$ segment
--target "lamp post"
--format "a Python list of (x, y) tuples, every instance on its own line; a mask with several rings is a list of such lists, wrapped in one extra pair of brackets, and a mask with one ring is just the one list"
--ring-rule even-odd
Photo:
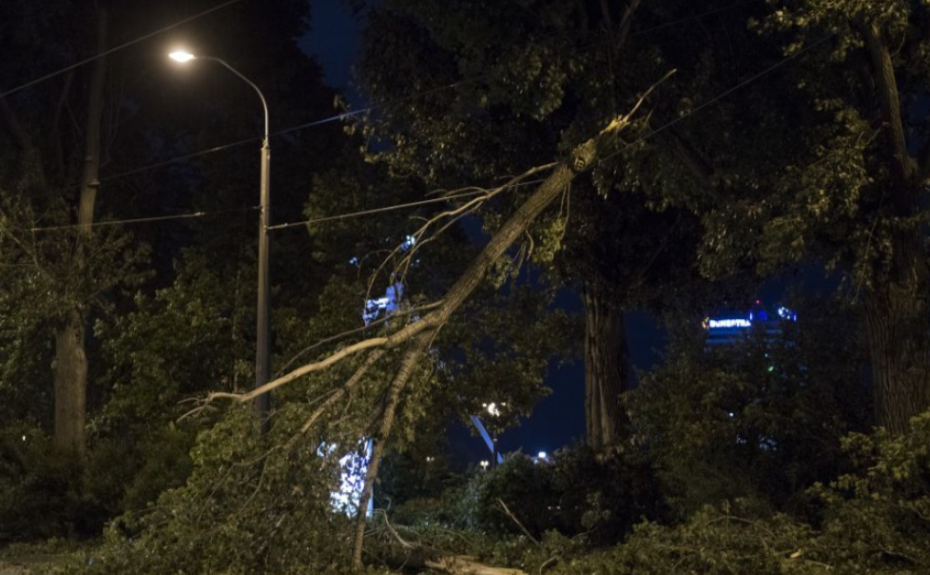
[[(206, 60), (218, 63), (226, 68), (245, 82), (258, 94), (262, 104), (264, 115), (264, 135), (261, 152), (260, 214), (258, 260), (257, 331), (255, 373), (255, 388), (259, 388), (269, 381), (270, 375), (270, 344), (269, 247), (268, 228), (270, 224), (270, 153), (269, 130), (269, 113), (266, 100), (260, 89), (250, 80), (222, 59), (208, 56), (197, 56), (187, 51), (177, 50), (168, 55), (171, 59), (182, 64), (195, 60)], [(268, 429), (268, 413), (270, 409), (270, 393), (264, 393), (255, 398), (254, 406), (261, 419), (263, 432)]]

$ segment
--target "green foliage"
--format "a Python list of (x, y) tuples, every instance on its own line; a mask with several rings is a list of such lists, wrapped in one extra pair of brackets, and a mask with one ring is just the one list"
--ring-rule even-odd
[(81, 467), (76, 459), (57, 452), (52, 445), (51, 441), (40, 429), (22, 424), (6, 426), (0, 435), (0, 543), (61, 537), (73, 534), (81, 497)]
[(895, 437), (882, 430), (872, 435), (853, 434), (843, 442), (854, 463), (854, 472), (843, 475), (828, 485), (818, 485), (814, 491), (826, 505), (822, 539), (833, 549), (833, 562), (852, 572), (868, 572), (873, 569), (877, 572), (926, 572), (930, 567), (930, 555), (926, 543), (930, 535), (930, 411), (912, 419), (909, 433)]
[(251, 306), (243, 304), (252, 301), (253, 281), (241, 278), (231, 286), (208, 267), (206, 256), (189, 250), (176, 266), (177, 275), (173, 284), (148, 296), (138, 293), (135, 298), (135, 309), (118, 317), (97, 323), (96, 335), (100, 338), (109, 369), (105, 381), (109, 384), (108, 401), (92, 424), (99, 433), (123, 433), (128, 425), (147, 429), (164, 425), (180, 416), (187, 409), (178, 402), (206, 389), (234, 389), (249, 385), (251, 368), (241, 358), (248, 356), (250, 345), (247, 341), (252, 324)]
[(185, 486), (165, 491), (154, 506), (122, 516), (108, 527), (105, 545), (92, 555), (92, 567), (75, 565), (67, 572), (172, 574), (177, 573), (255, 573), (268, 572), (345, 574), (351, 531), (349, 517), (333, 514), (329, 496), (337, 481), (337, 454), (322, 457), (314, 447), (303, 442), (291, 448), (283, 447), (307, 412), (292, 407), (279, 409), (272, 433), (263, 437), (258, 431), (258, 422), (249, 408), (231, 409), (217, 424), (200, 434), (191, 455), (194, 470)]
[(596, 551), (549, 532), (539, 546), (522, 541), (477, 542), (471, 551), (490, 561), (536, 572), (545, 564), (549, 573), (570, 575), (663, 575), (669, 573), (722, 574), (823, 575), (840, 572), (845, 575), (898, 575), (923, 573), (930, 569), (930, 555), (925, 544), (930, 534), (930, 411), (913, 419), (910, 432), (895, 437), (883, 432), (874, 435), (852, 434), (844, 440), (844, 449), (853, 462), (853, 469), (828, 485), (815, 485), (810, 494), (822, 504), (823, 521), (810, 524), (782, 514), (769, 514), (752, 500), (743, 499), (698, 509), (686, 522), (671, 526), (653, 522), (639, 523), (624, 544)]
[[(454, 487), (430, 502), (417, 502), (424, 517), (429, 517), (432, 524), (451, 525), (495, 536), (524, 536), (517, 520), (537, 539), (549, 531), (555, 531), (589, 545), (615, 544), (626, 536), (635, 524), (645, 519), (659, 519), (664, 513), (657, 488), (658, 484), (647, 461), (641, 454), (618, 451), (607, 455), (598, 455), (584, 447), (560, 450), (551, 456), (550, 462), (539, 463), (518, 453), (507, 457), (502, 464), (487, 471), (474, 473), (464, 486)], [(420, 525), (431, 523), (420, 521)]]
[(686, 524), (671, 528), (649, 522), (639, 525), (630, 539), (623, 545), (608, 551), (561, 561), (552, 572), (562, 574), (592, 575), (596, 573), (607, 575), (662, 575), (670, 573), (692, 573), (704, 575), (744, 574), (775, 575), (828, 573), (829, 567), (819, 562), (821, 549), (809, 547), (810, 529), (783, 516), (776, 516), (769, 520), (745, 519), (727, 512), (720, 512), (708, 508), (697, 514)]
[(536, 537), (557, 522), (558, 497), (554, 488), (552, 474), (529, 458), (521, 455), (515, 455), (505, 459), (503, 463), (487, 472), (475, 474), (467, 487), (465, 494), (467, 505), (471, 510), (467, 522), (476, 528), (494, 534), (518, 534), (522, 532), (512, 518), (508, 516), (501, 504), (503, 502), (520, 523)]
[(579, 353), (581, 330), (577, 317), (552, 308), (555, 293), (539, 285), (520, 285), (513, 283), (500, 293), (484, 289), (458, 313), (461, 320), (453, 322), (445, 328), (439, 341), (439, 385), (430, 399), (437, 407), (429, 416), (444, 422), (449, 415), (466, 423), (468, 416), (480, 412), (491, 402), (506, 406), (498, 417), (485, 423), (498, 433), (530, 414), (537, 401), (549, 393), (544, 381), (551, 360), (569, 361)]
[(806, 502), (805, 489), (817, 481), (827, 480), (843, 469), (840, 440), (848, 431), (863, 429), (869, 412), (868, 395), (858, 370), (862, 350), (848, 337), (853, 319), (843, 315), (841, 306), (818, 312), (819, 305), (800, 306), (800, 323), (783, 322), (781, 335), (774, 336), (757, 329), (740, 344), (704, 349), (704, 333), (685, 332), (674, 336), (668, 363), (647, 374), (628, 400), (631, 415), (640, 440), (655, 457), (666, 495), (678, 513), (685, 517), (705, 505), (747, 497), (776, 509), (803, 512)]
[(583, 446), (559, 451), (554, 454), (554, 463), (547, 468), (553, 476), (553, 484), (559, 495), (557, 509), (560, 520), (559, 530), (566, 535), (583, 535), (582, 542), (596, 546), (614, 544), (627, 536), (635, 525), (644, 520), (663, 520), (667, 514), (649, 454), (638, 449), (626, 447), (599, 454)]

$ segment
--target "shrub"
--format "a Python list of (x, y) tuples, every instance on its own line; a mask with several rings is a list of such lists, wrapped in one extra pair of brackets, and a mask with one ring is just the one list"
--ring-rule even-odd
[(549, 462), (538, 463), (522, 455), (509, 456), (501, 465), (486, 472), (475, 474), (463, 490), (447, 493), (443, 499), (457, 509), (463, 526), (494, 534), (521, 534), (522, 530), (504, 509), (503, 504), (536, 539), (551, 529), (569, 536), (583, 535), (586, 542), (598, 545), (615, 543), (631, 530), (633, 525), (645, 519), (657, 519), (665, 515), (656, 481), (647, 460), (640, 452), (617, 450), (609, 454), (598, 455), (588, 448), (579, 447), (558, 451)]
[(0, 542), (25, 541), (70, 535), (73, 531), (74, 521), (79, 509), (81, 481), (80, 465), (77, 459), (57, 451), (48, 437), (39, 429), (23, 424), (17, 424), (4, 428), (0, 435)]
[(218, 423), (200, 434), (191, 453), (192, 473), (184, 486), (164, 492), (155, 504), (142, 511), (126, 513), (111, 523), (105, 532), (105, 543), (93, 556), (69, 567), (69, 572), (102, 574), (144, 573), (148, 575), (234, 573), (340, 574), (346, 572), (353, 524), (347, 516), (332, 512), (330, 496), (338, 481), (337, 455), (323, 456), (306, 443), (283, 448), (307, 413), (287, 406), (276, 412), (275, 425), (267, 435), (260, 434), (257, 421), (249, 407), (229, 410)]

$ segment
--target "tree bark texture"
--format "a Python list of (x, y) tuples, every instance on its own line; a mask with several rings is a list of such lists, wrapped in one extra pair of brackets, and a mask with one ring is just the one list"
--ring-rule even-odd
[[(910, 419), (930, 407), (930, 319), (928, 315), (928, 286), (926, 265), (916, 258), (904, 258), (911, 261), (897, 265), (907, 265), (913, 273), (908, 277), (898, 277), (876, 288), (869, 296), (867, 308), (867, 326), (876, 424), (896, 434), (906, 432)], [(903, 248), (903, 240), (898, 239), (896, 249)]]
[(83, 452), (85, 444), (87, 362), (83, 342), (84, 338), (83, 315), (72, 309), (63, 325), (56, 334), (56, 355), (54, 373), (55, 421), (54, 437), (56, 446), (62, 449), (79, 453)]
[(595, 450), (602, 450), (621, 441), (626, 434), (629, 419), (621, 403), (621, 395), (630, 388), (629, 355), (622, 309), (615, 306), (609, 293), (602, 289), (586, 286), (583, 293), (585, 312), (585, 338), (584, 343), (585, 365), (585, 415), (587, 444)]
[(907, 150), (907, 132), (903, 121), (893, 55), (881, 28), (875, 21), (863, 25), (862, 31), (873, 71), (872, 77), (880, 106), (879, 119), (882, 123), (891, 182), (889, 190), (897, 227), (892, 233), (892, 266), (888, 277), (873, 287), (868, 297), (866, 313), (876, 424), (895, 434), (908, 430), (909, 419), (930, 407), (930, 321), (927, 302), (930, 281), (926, 250), (922, 246), (924, 232), (912, 219), (920, 209), (919, 198), (925, 183), (920, 179), (918, 166)]
[[(104, 106), (104, 94), (106, 71), (106, 57), (100, 57), (95, 61), (91, 77), (88, 98), (88, 114), (85, 131), (85, 151), (81, 182), (81, 191), (78, 218), (81, 233), (90, 235), (94, 216), (94, 209), (99, 181), (99, 172), (102, 146), (101, 141), (102, 121)], [(97, 53), (102, 54), (107, 48), (107, 11), (98, 5), (97, 12)]]
[[(84, 337), (84, 311), (76, 306), (65, 312), (65, 319), (56, 334), (56, 354), (54, 372), (55, 412), (55, 445), (62, 449), (83, 453), (85, 446), (85, 433), (87, 377), (88, 371)], [(101, 148), (101, 127), (104, 104), (104, 93), (106, 70), (106, 59), (102, 57), (96, 60), (92, 70), (87, 104), (88, 114), (85, 129), (85, 151), (81, 182), (81, 191), (78, 209), (78, 232), (72, 263), (73, 273), (79, 277), (85, 273), (84, 246), (85, 239), (91, 235), (99, 175)], [(98, 5), (96, 36), (97, 53), (105, 52), (107, 33), (107, 11)]]

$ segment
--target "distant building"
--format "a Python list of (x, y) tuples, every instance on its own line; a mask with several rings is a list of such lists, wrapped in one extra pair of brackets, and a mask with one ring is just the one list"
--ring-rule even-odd
[(723, 345), (731, 345), (742, 341), (753, 327), (762, 327), (765, 331), (767, 341), (773, 341), (781, 336), (784, 322), (788, 321), (797, 322), (797, 316), (795, 312), (784, 306), (778, 306), (774, 314), (768, 312), (758, 299), (747, 314), (727, 314), (715, 318), (708, 317), (703, 320), (703, 327), (706, 332), (705, 344), (710, 348)]

